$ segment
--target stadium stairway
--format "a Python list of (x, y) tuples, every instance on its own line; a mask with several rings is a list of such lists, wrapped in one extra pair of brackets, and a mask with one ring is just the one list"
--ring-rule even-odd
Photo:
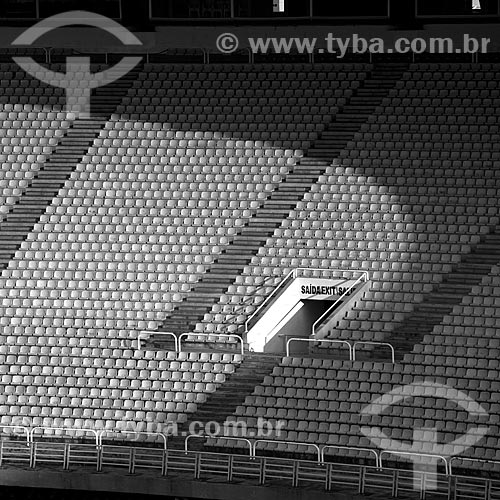
[[(375, 67), (348, 101), (342, 111), (332, 118), (332, 122), (300, 161), (269, 196), (254, 216), (241, 230), (198, 282), (194, 284), (190, 292), (185, 298), (161, 324), (157, 331), (179, 334), (192, 332), (196, 325), (218, 300), (256, 254), (259, 249), (281, 224), (291, 211), (338, 156), (355, 134), (374, 112), (408, 67), (408, 63), (380, 63)], [(159, 339), (151, 334), (150, 341), (154, 343)]]
[(373, 70), (359, 88), (355, 90), (353, 95), (341, 112), (335, 116), (325, 131), (308, 152), (308, 157), (328, 160), (337, 157), (354, 135), (373, 113), (401, 77), (408, 68), (408, 63), (382, 63), (375, 65)]
[[(189, 420), (179, 425), (177, 436), (169, 437), (168, 446), (181, 450), (184, 446), (185, 435), (191, 434), (189, 430), (193, 422), (204, 424), (192, 430), (197, 432), (203, 429), (206, 424), (216, 422), (222, 428), (227, 416), (236, 411), (237, 406), (243, 404), (247, 395), (252, 393), (255, 387), (261, 384), (265, 376), (270, 375), (282, 358), (270, 355), (247, 354), (239, 365), (236, 365), (234, 373), (226, 376), (226, 381), (214, 392), (210, 394), (205, 402), (198, 405), (197, 411), (189, 415)], [(201, 449), (204, 443), (202, 439), (190, 441), (189, 449)], [(210, 432), (214, 431), (214, 427), (206, 427)]]
[[(436, 325), (440, 324), (446, 315), (450, 314), (455, 306), (460, 304), (465, 296), (471, 293), (473, 286), (480, 284), (483, 278), (491, 272), (492, 267), (500, 263), (500, 226), (496, 226), (491, 233), (481, 237), (481, 241), (471, 249), (470, 253), (466, 254), (447, 276), (419, 303), (403, 322), (398, 325), (387, 340), (395, 348), (397, 359), (402, 359), (406, 353), (411, 352), (415, 345), (422, 342), (424, 335), (431, 333)], [(378, 357), (378, 352), (374, 351), (373, 357)], [(380, 357), (384, 355), (380, 350)]]
[(92, 115), (89, 119), (75, 119), (47, 160), (36, 174), (17, 202), (11, 209), (0, 225), (0, 270), (6, 269), (11, 259), (32, 230), (65, 183), (97, 137), (114, 110), (138, 76), (140, 70), (136, 68), (124, 77), (105, 87), (96, 89), (91, 99)]

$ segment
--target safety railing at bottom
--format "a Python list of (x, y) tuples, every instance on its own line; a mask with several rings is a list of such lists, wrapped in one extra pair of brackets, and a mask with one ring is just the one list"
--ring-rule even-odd
[(52, 473), (59, 465), (61, 470), (84, 469), (122, 474), (136, 474), (146, 470), (162, 477), (172, 476), (177, 480), (181, 474), (188, 480), (215, 480), (260, 485), (271, 485), (276, 480), (287, 483), (291, 486), (330, 491), (340, 488), (361, 494), (384, 493), (389, 497), (396, 496), (400, 493), (418, 491), (418, 497), (422, 500), (439, 497), (463, 499), (480, 498), (487, 500), (497, 500), (497, 496), (487, 493), (500, 491), (500, 481), (485, 478), (457, 476), (402, 469), (382, 468), (370, 465), (343, 464), (260, 456), (220, 453), (111, 445), (96, 446), (91, 444), (83, 444), (42, 441), (32, 443), (28, 448), (25, 442), (2, 440), (0, 444), (0, 465), (35, 469), (50, 463)]

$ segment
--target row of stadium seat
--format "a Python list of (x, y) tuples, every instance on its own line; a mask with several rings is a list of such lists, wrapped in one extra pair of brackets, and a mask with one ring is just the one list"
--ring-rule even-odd
[[(267, 66), (258, 86), (242, 89), (252, 76), (233, 80), (230, 67), (220, 66), (221, 79), (207, 76), (203, 83), (198, 70), (189, 65), (184, 67), (191, 77), (178, 79), (182, 72), (173, 68), (160, 78), (147, 67), (102, 132), (6, 269), (0, 282), (3, 299), (0, 320), (4, 341), (0, 347), (2, 397), (2, 424), (24, 421), (32, 425), (115, 426), (122, 420), (151, 424), (168, 420), (181, 422), (242, 362), (238, 355), (217, 355), (172, 359), (172, 352), (133, 351), (139, 330), (154, 330), (163, 316), (179, 302), (227, 244), (234, 230), (250, 218), (328, 121), (330, 116), (358, 84), (357, 66), (344, 67), (354, 74), (337, 85), (339, 72), (335, 71), (326, 88), (314, 75), (304, 71), (283, 79), (284, 65)], [(23, 105), (39, 95), (28, 95), (29, 88), (38, 94), (38, 86), (30, 82), (19, 86), (25, 94), (16, 101)], [(279, 90), (289, 103), (279, 102), (273, 81), (283, 81)], [(21, 73), (4, 74), (6, 79), (25, 78)], [(42, 93), (46, 101), (60, 94), (49, 91)], [(232, 115), (236, 122), (245, 111), (244, 123), (229, 124)], [(248, 104), (236, 100), (244, 89)], [(155, 87), (154, 92), (143, 92), (149, 82)], [(45, 121), (56, 126), (55, 117)], [(289, 106), (276, 114), (279, 105)], [(165, 84), (169, 78), (179, 83)], [(13, 149), (12, 156), (23, 153)], [(9, 121), (18, 117), (7, 115)]]

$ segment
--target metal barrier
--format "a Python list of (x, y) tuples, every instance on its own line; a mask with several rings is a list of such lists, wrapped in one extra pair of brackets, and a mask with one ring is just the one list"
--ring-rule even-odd
[(349, 360), (352, 361), (353, 359), (353, 355), (352, 346), (350, 342), (341, 340), (322, 340), (324, 339), (319, 340), (306, 338), (292, 338), (287, 341), (286, 346), (286, 357), (290, 356), (290, 350), (289, 345), (290, 347), (291, 342), (313, 342), (317, 343), (320, 342), (324, 342), (334, 344), (338, 344), (347, 345), (349, 350)]
[[(414, 494), (415, 484), (420, 484), (419, 499), (439, 497), (458, 500), (498, 500), (500, 491), (500, 481), (478, 477), (454, 476), (444, 474), (352, 464), (326, 463), (319, 461), (301, 460), (264, 456), (256, 456), (196, 451), (167, 450), (163, 448), (139, 447), (120, 445), (104, 445), (99, 448), (91, 444), (78, 444), (46, 441), (33, 443), (28, 448), (22, 442), (0, 440), (0, 465), (37, 468), (39, 464), (59, 465), (63, 471), (73, 466), (93, 471), (104, 472), (108, 470), (120, 474), (120, 469), (126, 474), (135, 474), (139, 468), (154, 471), (161, 477), (170, 476), (179, 480), (179, 475), (192, 479), (210, 478), (216, 476), (228, 482), (235, 480), (262, 485), (273, 484), (275, 480), (287, 482), (293, 487), (303, 486), (310, 489), (312, 498), (315, 491), (332, 491), (339, 488), (361, 494), (384, 493), (387, 498), (408, 492)], [(435, 456), (422, 454), (421, 457)]]
[[(254, 458), (254, 448), (251, 441), (249, 439), (240, 437), (233, 437), (219, 436), (215, 436), (226, 440), (243, 441), (247, 443), (249, 447), (249, 456)], [(198, 435), (192, 434), (194, 435), (189, 435), (185, 438), (184, 445), (184, 452), (189, 454), (188, 446), (189, 440), (193, 438), (206, 439), (212, 437), (207, 435)]]
[(187, 336), (206, 337), (213, 337), (234, 338), (240, 340), (241, 350), (241, 354), (243, 358), (244, 354), (244, 342), (242, 337), (238, 335), (234, 334), (226, 334), (212, 333), (208, 334), (196, 333), (182, 333), (178, 338), (178, 352), (182, 352), (182, 339)]
[(341, 302), (357, 285), (363, 281), (367, 282), (369, 278), (369, 275), (367, 271), (358, 271), (360, 270), (352, 271), (350, 270), (346, 272), (360, 272), (362, 273), (360, 277), (356, 279), (354, 283), (349, 287), (346, 290), (343, 294), (339, 296), (337, 300), (329, 307), (325, 313), (320, 316), (321, 317), (313, 323), (312, 330), (313, 337), (316, 333), (316, 327), (327, 317), (328, 317), (335, 308), (339, 302)]
[(412, 457), (429, 458), (439, 459), (444, 462), (445, 466), (446, 475), (450, 475), (450, 470), (449, 463), (448, 459), (442, 456), (431, 454), (418, 453), (398, 451), (387, 450), (383, 450), (380, 452), (379, 461), (380, 467), (383, 468), (383, 463), (382, 458), (384, 454), (389, 454)]
[(289, 446), (291, 445), (300, 446), (305, 446), (309, 448), (315, 448), (317, 455), (318, 463), (321, 463), (321, 451), (319, 446), (315, 444), (311, 443), (297, 442), (284, 441), (276, 440), (258, 439), (253, 442), (253, 456), (257, 458), (256, 452), (256, 448), (259, 443), (266, 443), (285, 444)]
[(28, 446), (34, 442), (34, 434), (38, 431), (42, 431), (42, 435), (47, 431), (61, 431), (62, 437), (70, 438), (74, 438), (77, 433), (89, 433), (93, 435), (96, 443), (96, 447), (100, 446), (99, 445), (99, 436), (98, 432), (92, 429), (73, 428), (57, 427), (50, 427), (38, 426), (30, 429), (28, 436)]
[(490, 464), (500, 466), (500, 461), (494, 461), (479, 459), (468, 458), (466, 457), (454, 456), (449, 459), (449, 474), (453, 476), (452, 466), (454, 461), (460, 460), (461, 461), (476, 463), (481, 464)]
[(155, 436), (161, 438), (163, 443), (163, 447), (166, 451), (167, 447), (167, 437), (165, 434), (157, 432), (139, 431), (130, 431), (125, 429), (116, 431), (112, 430), (103, 430), (98, 433), (98, 446), (102, 448), (103, 437), (110, 434), (123, 435), (129, 434), (134, 436), (137, 438), (141, 436)]
[(17, 433), (15, 431), (17, 430), (21, 430), (23, 434), (26, 434), (26, 444), (29, 445), (30, 441), (30, 428), (24, 426), (12, 425), (0, 425), (0, 432), (4, 433), (3, 432), (4, 429), (10, 429), (14, 430), (13, 434)]
[(366, 341), (356, 341), (353, 345), (353, 360), (356, 361), (356, 346), (361, 345), (387, 346), (389, 347), (391, 351), (391, 355), (392, 363), (395, 364), (395, 351), (393, 346), (389, 343), (384, 342)]
[(374, 455), (375, 459), (375, 463), (377, 467), (380, 467), (380, 459), (379, 454), (376, 450), (367, 448), (359, 448), (342, 446), (332, 445), (326, 445), (321, 448), (320, 462), (324, 464), (324, 456), (325, 450), (330, 449), (334, 449), (352, 451), (367, 452)]
[(178, 342), (178, 338), (174, 333), (170, 332), (145, 331), (141, 331), (138, 336), (138, 345), (136, 349), (141, 350), (141, 338), (149, 338), (150, 335), (160, 335), (173, 337), (174, 341), (174, 344), (176, 353), (181, 352), (179, 351)]

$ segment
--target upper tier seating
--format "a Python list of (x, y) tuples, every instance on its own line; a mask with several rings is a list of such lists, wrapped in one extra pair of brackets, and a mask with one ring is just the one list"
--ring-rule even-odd
[(153, 121), (171, 125), (173, 129), (190, 131), (229, 133), (233, 139), (245, 140), (272, 141), (273, 147), (289, 149), (306, 149), (324, 128), (325, 124), (359, 85), (359, 80), (365, 77), (370, 65), (361, 64), (317, 65), (223, 65), (159, 65), (147, 64), (140, 80), (136, 82), (135, 89), (117, 110), (123, 116), (128, 116), (133, 120)]
[(0, 219), (17, 201), (22, 192), (53, 150), (66, 129), (70, 127), (73, 116), (64, 111), (63, 89), (46, 86), (39, 80), (28, 75), (15, 64), (0, 63), (0, 187)]

